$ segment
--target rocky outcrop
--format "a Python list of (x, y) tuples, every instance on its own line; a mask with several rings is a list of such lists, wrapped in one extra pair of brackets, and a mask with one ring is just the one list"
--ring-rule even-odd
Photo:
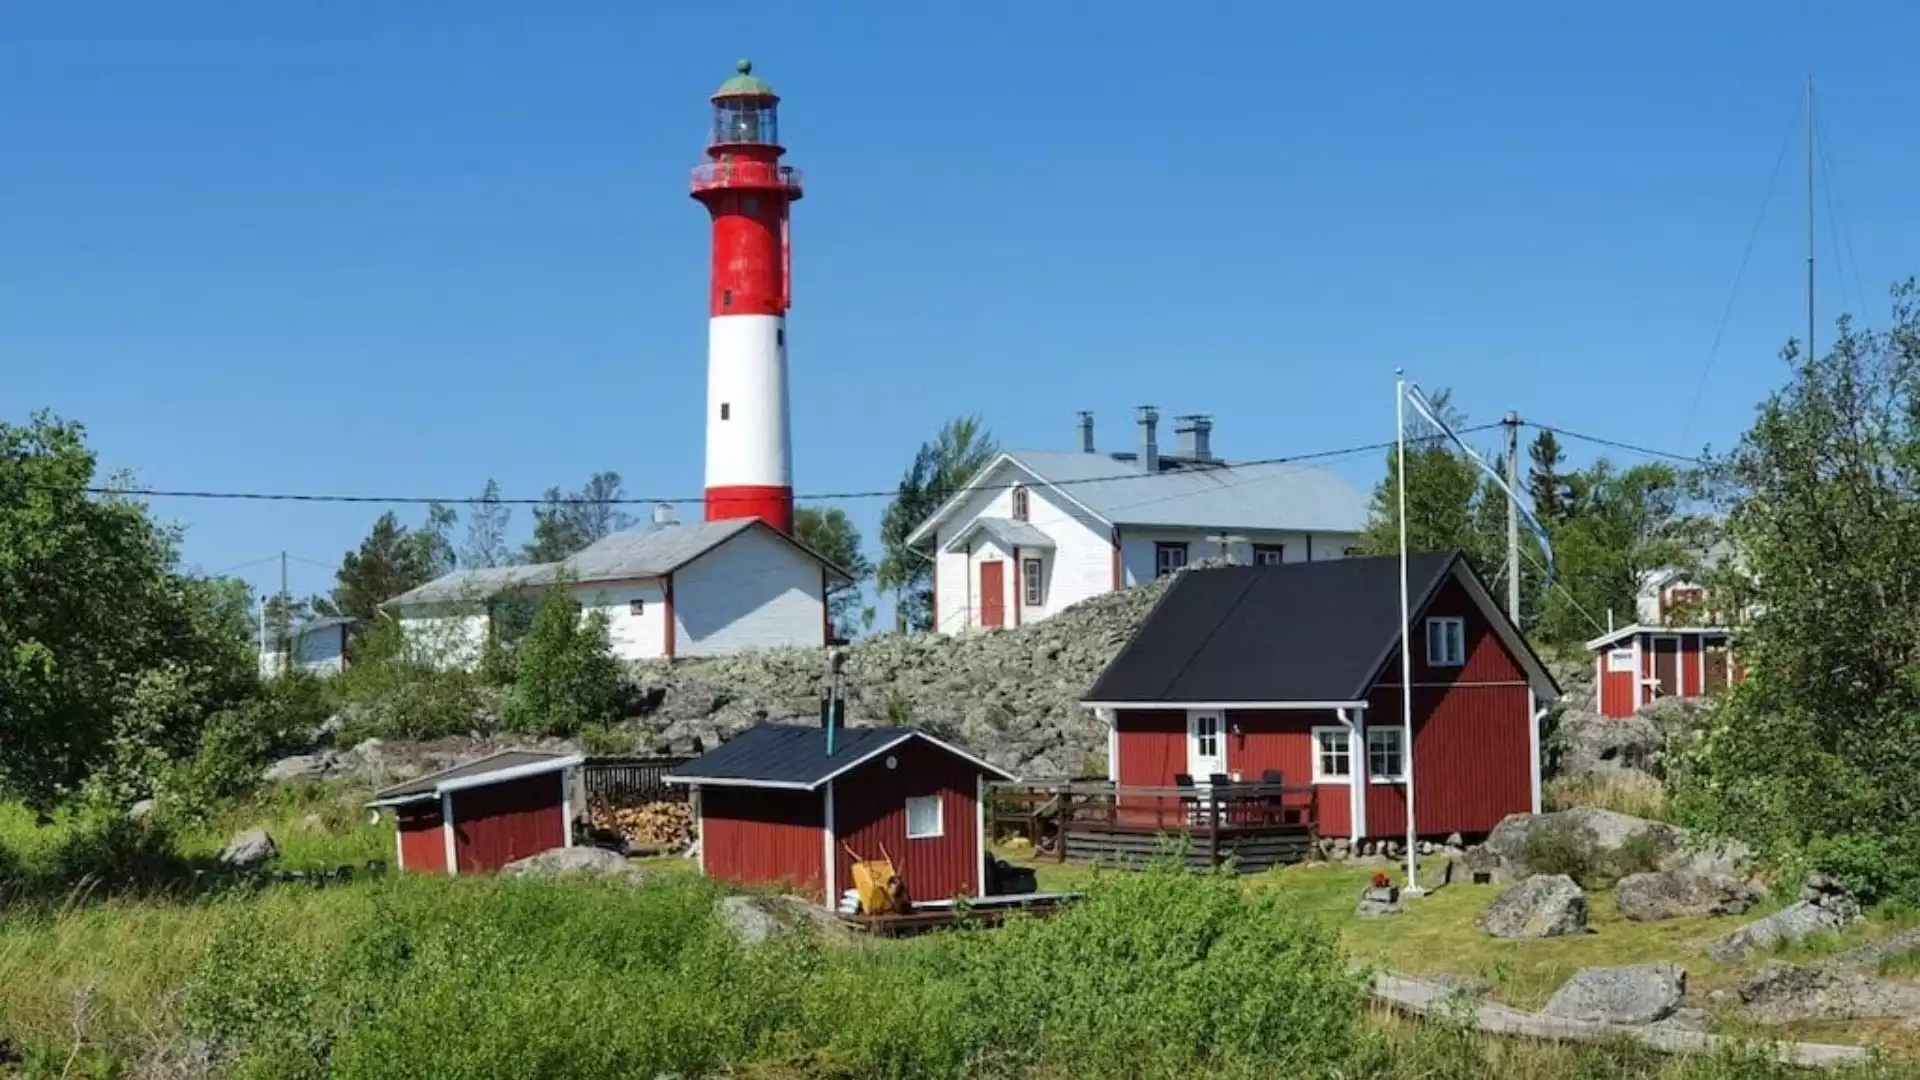
[(1598, 967), (1579, 970), (1550, 998), (1543, 1010), (1546, 1014), (1611, 1024), (1650, 1024), (1667, 1018), (1677, 1010), (1684, 996), (1686, 985), (1686, 972), (1675, 964), (1662, 962), (1616, 967)]
[(1661, 775), (1667, 742), (1665, 734), (1651, 721), (1643, 717), (1614, 718), (1591, 712), (1571, 710), (1562, 715), (1559, 728), (1560, 754), (1557, 771), (1559, 775), (1581, 777), (1620, 771), (1634, 770), (1653, 776)]
[(276, 843), (264, 828), (255, 828), (235, 835), (217, 856), (220, 864), (231, 869), (242, 870), (258, 867), (277, 857), (279, 853)]
[[(1495, 884), (1519, 880), (1542, 870), (1562, 870), (1561, 866), (1543, 867), (1531, 865), (1530, 858), (1539, 853), (1536, 838), (1545, 833), (1554, 833), (1552, 847), (1561, 858), (1595, 870), (1627, 875), (1652, 870), (1668, 870), (1697, 875), (1720, 875), (1745, 880), (1751, 870), (1752, 850), (1737, 841), (1702, 843), (1680, 827), (1608, 810), (1577, 808), (1549, 813), (1508, 815), (1480, 846), (1468, 852), (1468, 869), (1488, 873)], [(1640, 856), (1651, 857), (1651, 867), (1640, 862)], [(1623, 858), (1631, 847), (1634, 860)]]
[(527, 749), (558, 753), (578, 753), (578, 747), (568, 740), (545, 738), (502, 737), (457, 736), (416, 742), (389, 742), (376, 738), (365, 739), (344, 752), (326, 749), (280, 759), (263, 771), (262, 780), (270, 782), (348, 781), (374, 788), (462, 765), (505, 749)]
[(1494, 898), (1478, 918), (1477, 925), (1491, 936), (1502, 938), (1540, 938), (1575, 935), (1587, 932), (1589, 907), (1586, 894), (1572, 879), (1564, 875), (1535, 875), (1504, 891)]
[(740, 944), (751, 948), (776, 937), (800, 933), (818, 934), (831, 941), (845, 942), (852, 934), (836, 917), (817, 905), (797, 897), (746, 895), (727, 896), (718, 903), (718, 914), (721, 922)]
[(1809, 967), (1771, 965), (1739, 987), (1739, 997), (1753, 1020), (1768, 1024), (1783, 1024), (1811, 1020), (1841, 1020), (1920, 1016), (1920, 985), (1877, 978), (1855, 971), (1838, 970), (1830, 966)]
[(1825, 874), (1808, 875), (1803, 887), (1800, 900), (1787, 908), (1743, 927), (1712, 942), (1708, 948), (1709, 957), (1720, 964), (1735, 964), (1758, 952), (1782, 942), (1795, 941), (1816, 934), (1833, 933), (1862, 918), (1861, 906), (1839, 884)]
[(634, 885), (644, 883), (646, 870), (618, 853), (595, 847), (575, 847), (555, 849), (509, 863), (500, 870), (501, 876), (546, 878), (567, 877), (589, 877), (618, 880)]
[(1675, 869), (1629, 875), (1618, 883), (1617, 896), (1620, 913), (1630, 920), (1646, 922), (1686, 917), (1705, 917), (1743, 914), (1761, 898), (1760, 891), (1740, 879), (1717, 873), (1697, 873), (1687, 869)]

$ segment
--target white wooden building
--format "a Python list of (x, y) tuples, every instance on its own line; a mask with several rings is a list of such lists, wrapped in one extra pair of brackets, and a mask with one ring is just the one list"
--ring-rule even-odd
[(666, 659), (734, 654), (752, 649), (825, 645), (830, 634), (826, 595), (851, 583), (845, 571), (754, 517), (690, 524), (657, 524), (610, 535), (561, 563), (456, 571), (388, 602), (383, 608), (402, 620), (409, 642), (437, 663), (472, 666), (510, 603), (536, 605), (545, 590), (563, 582), (585, 611), (606, 615), (615, 654), (625, 660)]
[(259, 651), (259, 671), (264, 679), (296, 671), (319, 675), (339, 674), (347, 665), (353, 620), (345, 617), (330, 617), (311, 620), (288, 630), (284, 638), (263, 625)]
[(1093, 596), (1154, 579), (1206, 558), (1225, 556), (1244, 564), (1318, 561), (1345, 557), (1365, 526), (1368, 497), (1339, 475), (1309, 464), (1230, 465), (1212, 454), (1210, 417), (1177, 417), (1178, 452), (1161, 454), (1157, 446), (1158, 411), (1145, 406), (1138, 411), (1139, 450), (1101, 454), (1094, 449), (1091, 414), (1081, 413), (1081, 452), (1021, 451), (1002, 453), (911, 534), (908, 542), (934, 561), (934, 627), (944, 633), (1031, 623)]

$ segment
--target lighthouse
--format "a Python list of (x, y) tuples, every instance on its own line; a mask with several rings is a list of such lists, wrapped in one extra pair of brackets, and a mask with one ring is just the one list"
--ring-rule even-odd
[(790, 204), (802, 196), (799, 171), (780, 163), (785, 151), (778, 139), (777, 95), (745, 59), (712, 96), (712, 124), (705, 160), (693, 170), (691, 195), (707, 207), (712, 223), (704, 516), (709, 521), (757, 516), (783, 534), (791, 534), (793, 511), (785, 317), (790, 304)]

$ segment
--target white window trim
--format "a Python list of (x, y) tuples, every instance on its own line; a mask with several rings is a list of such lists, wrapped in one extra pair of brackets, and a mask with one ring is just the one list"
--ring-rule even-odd
[[(1406, 780), (1407, 762), (1406, 743), (1403, 730), (1400, 726), (1384, 725), (1366, 728), (1367, 748), (1367, 767), (1370, 783), (1378, 785), (1404, 784)], [(1399, 746), (1401, 771), (1395, 775), (1376, 774), (1372, 770), (1372, 744), (1377, 735), (1384, 741), (1389, 739)]]
[[(939, 794), (928, 796), (911, 796), (906, 799), (906, 835), (909, 840), (944, 838), (944, 802)], [(914, 832), (913, 821), (912, 805), (916, 802), (924, 803), (930, 801), (934, 810), (934, 832)]]
[(1212, 769), (1201, 771), (1196, 764), (1201, 760), (1200, 745), (1199, 720), (1203, 717), (1211, 718), (1213, 722), (1212, 736), (1216, 752), (1206, 760), (1218, 762), (1222, 773), (1227, 770), (1226, 723), (1224, 710), (1194, 709), (1187, 712), (1187, 772), (1194, 777), (1196, 785), (1207, 786)]
[[(1169, 576), (1186, 568), (1191, 560), (1191, 548), (1189, 542), (1179, 541), (1156, 541), (1154, 549), (1155, 571), (1156, 578)], [(1178, 566), (1162, 568), (1161, 555), (1176, 550), (1180, 551), (1180, 562)]]
[[(1020, 585), (1023, 595), (1024, 606), (1031, 608), (1045, 606), (1045, 575), (1043, 559), (1036, 557), (1023, 556), (1020, 561)], [(1028, 567), (1034, 568), (1034, 578), (1030, 583), (1027, 577)]]
[(1605, 655), (1606, 671), (1610, 673), (1633, 673), (1636, 669), (1636, 661), (1635, 650), (1630, 646), (1609, 649)]
[[(1427, 652), (1427, 666), (1434, 668), (1459, 668), (1465, 666), (1466, 654), (1464, 618), (1455, 616), (1436, 616), (1427, 618), (1426, 634)], [(1450, 628), (1457, 630), (1460, 653), (1457, 660), (1449, 660), (1444, 657), (1436, 658), (1435, 649), (1435, 630), (1441, 630), (1439, 640), (1443, 652), (1446, 643), (1450, 640), (1447, 632)]]
[[(1353, 741), (1349, 727), (1338, 725), (1326, 725), (1310, 727), (1310, 740), (1311, 779), (1313, 784), (1344, 785), (1351, 784), (1354, 765), (1353, 754)], [(1347, 746), (1348, 775), (1328, 775), (1323, 770), (1321, 740), (1323, 734), (1337, 735)]]

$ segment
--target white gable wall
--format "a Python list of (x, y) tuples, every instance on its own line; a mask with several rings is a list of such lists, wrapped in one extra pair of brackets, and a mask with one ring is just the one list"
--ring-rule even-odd
[(1221, 555), (1221, 544), (1207, 538), (1225, 533), (1243, 539), (1227, 546), (1227, 551), (1238, 565), (1252, 565), (1254, 545), (1282, 545), (1282, 562), (1328, 561), (1345, 557), (1345, 549), (1357, 543), (1357, 534), (1330, 533), (1266, 532), (1201, 528), (1123, 528), (1121, 545), (1124, 582), (1130, 586), (1153, 580), (1157, 569), (1157, 545), (1163, 542), (1186, 543), (1188, 564)]
[(474, 668), (478, 664), (487, 638), (489, 621), (482, 604), (455, 603), (447, 604), (407, 606), (396, 613), (401, 622), (407, 648), (418, 662), (445, 670)]
[(610, 583), (584, 583), (573, 586), (574, 597), (581, 606), (583, 618), (596, 610), (607, 617), (613, 654), (624, 660), (650, 660), (665, 657), (666, 613), (663, 587), (657, 579), (634, 582)]
[(1108, 526), (1071, 503), (1063, 492), (1034, 482), (1034, 477), (1007, 461), (981, 481), (982, 488), (966, 501), (936, 535), (936, 628), (946, 634), (979, 627), (980, 609), (978, 563), (996, 558), (1008, 561), (1005, 571), (1005, 625), (1014, 626), (1014, 596), (1021, 583), (1020, 571), (1008, 552), (983, 535), (974, 538), (972, 551), (945, 552), (943, 546), (981, 517), (1013, 518), (1013, 494), (1009, 484), (1027, 482), (1029, 523), (1048, 535), (1055, 545), (1051, 550), (1021, 551), (1022, 558), (1040, 556), (1044, 585), (1043, 603), (1036, 609), (1021, 604), (1020, 622), (1032, 622), (1089, 597), (1111, 591), (1113, 554)]
[(821, 565), (779, 537), (757, 528), (741, 533), (672, 574), (676, 657), (728, 654), (749, 649), (825, 645), (825, 603)]

